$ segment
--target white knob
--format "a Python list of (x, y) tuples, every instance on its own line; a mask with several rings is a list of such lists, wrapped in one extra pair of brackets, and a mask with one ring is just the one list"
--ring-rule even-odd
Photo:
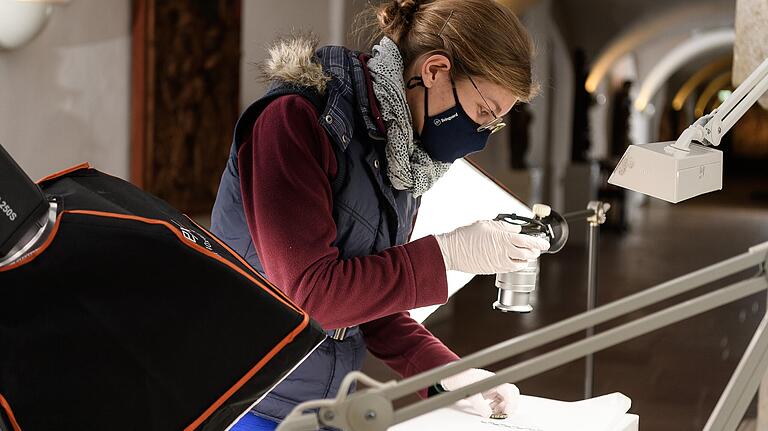
[(535, 216), (539, 218), (543, 218), (548, 217), (551, 213), (551, 209), (552, 208), (547, 205), (543, 204), (534, 204), (532, 210)]

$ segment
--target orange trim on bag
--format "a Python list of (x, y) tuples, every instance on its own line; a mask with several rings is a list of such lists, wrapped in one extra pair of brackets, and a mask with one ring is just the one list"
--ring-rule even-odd
[[(161, 220), (149, 219), (137, 216), (86, 210), (67, 210), (58, 215), (53, 229), (50, 235), (43, 245), (20, 261), (6, 267), (0, 268), (1, 273), (24, 265), (32, 261), (45, 251), (52, 242), (58, 231), (63, 214), (77, 214), (137, 221), (149, 224), (164, 226), (177, 236), (181, 243), (202, 254), (226, 265), (251, 281), (283, 304), (297, 311), (302, 317), (302, 322), (282, 340), (264, 357), (206, 410), (193, 423), (186, 427), (184, 431), (194, 429), (207, 419), (228, 399), (272, 359), (275, 355), (296, 338), (309, 324), (310, 320), (308, 314), (296, 305), (288, 298), (283, 298), (267, 287), (261, 282), (231, 262), (197, 244), (190, 242), (173, 226), (169, 223)], [(21, 431), (17, 424), (8, 404), (0, 394), (0, 405), (7, 411), (15, 431)], [(242, 259), (237, 253), (232, 252), (237, 258)], [(211, 235), (217, 242), (221, 243), (215, 236)], [(279, 293), (284, 294), (279, 289), (275, 288)], [(246, 267), (251, 268), (246, 262)]]
[(80, 164), (55, 173), (45, 177), (37, 181), (37, 185), (42, 183), (62, 176), (82, 169), (91, 169), (89, 162), (85, 162)]
[(15, 418), (11, 408), (9, 404), (5, 398), (0, 393), (0, 405), (5, 411), (10, 421), (14, 431), (22, 431), (18, 423)]
[(249, 371), (228, 390), (197, 419), (188, 426), (184, 428), (184, 431), (194, 430), (212, 415), (217, 409), (249, 380), (274, 357), (277, 353), (294, 340), (296, 336), (307, 327), (309, 323), (309, 317), (305, 313), (302, 323), (296, 328), (284, 339), (279, 343)]
[[(224, 248), (240, 262), (247, 268), (251, 270), (255, 275), (261, 276), (242, 256), (231, 248), (208, 230), (203, 227), (191, 218), (185, 214), (185, 217), (193, 224), (201, 230), (208, 234), (211, 238)], [(274, 288), (277, 292), (287, 300), (292, 301), (284, 292), (268, 280), (263, 280), (270, 286)]]
[[(251, 276), (231, 262), (212, 252), (188, 240), (174, 227), (169, 223), (161, 220), (149, 219), (137, 216), (85, 210), (72, 210), (65, 213), (89, 215), (112, 218), (132, 220), (155, 225), (161, 225), (167, 228), (178, 237), (182, 243), (199, 252), (224, 264), (247, 278), (284, 304), (296, 310), (302, 317), (302, 322), (282, 340), (250, 370), (196, 419), (193, 423), (186, 427), (185, 431), (194, 429), (207, 419), (228, 399), (273, 358), (277, 353), (294, 340), (296, 336), (304, 330), (309, 324), (309, 315), (287, 298), (283, 299), (260, 281)], [(235, 256), (240, 257), (235, 252)]]
[(61, 219), (64, 213), (60, 213), (57, 217), (53, 228), (49, 236), (43, 244), (39, 248), (28, 254), (23, 257), (14, 263), (8, 266), (4, 267), (0, 267), (0, 272), (5, 272), (17, 268), (26, 264), (34, 260), (47, 249), (54, 239), (58, 231), (60, 224)]

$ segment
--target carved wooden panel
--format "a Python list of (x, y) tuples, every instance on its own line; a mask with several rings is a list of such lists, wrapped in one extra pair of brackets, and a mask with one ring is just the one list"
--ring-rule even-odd
[(210, 213), (231, 142), (231, 133), (238, 115), (240, 59), (241, 0), (134, 0), (133, 5), (132, 178), (134, 183), (190, 214)]

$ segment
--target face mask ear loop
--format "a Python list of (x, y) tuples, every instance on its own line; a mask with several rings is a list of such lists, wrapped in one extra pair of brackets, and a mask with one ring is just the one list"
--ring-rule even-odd
[(463, 107), (461, 105), (459, 100), (455, 83), (454, 79), (451, 76), (452, 89), (456, 106), (459, 109), (463, 111)]
[(428, 88), (424, 86), (424, 114), (423, 116), (424, 120), (424, 124), (425, 126), (428, 118)]

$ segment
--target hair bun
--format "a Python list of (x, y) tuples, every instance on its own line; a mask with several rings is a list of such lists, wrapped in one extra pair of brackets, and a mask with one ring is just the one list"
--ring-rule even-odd
[(403, 0), (394, 2), (399, 4), (399, 12), (403, 19), (410, 23), (413, 16), (418, 10), (422, 1), (416, 0)]
[(377, 17), (381, 31), (387, 36), (397, 42), (406, 34), (410, 28), (414, 15), (419, 9), (424, 0), (392, 0), (386, 5), (380, 7), (377, 13)]

